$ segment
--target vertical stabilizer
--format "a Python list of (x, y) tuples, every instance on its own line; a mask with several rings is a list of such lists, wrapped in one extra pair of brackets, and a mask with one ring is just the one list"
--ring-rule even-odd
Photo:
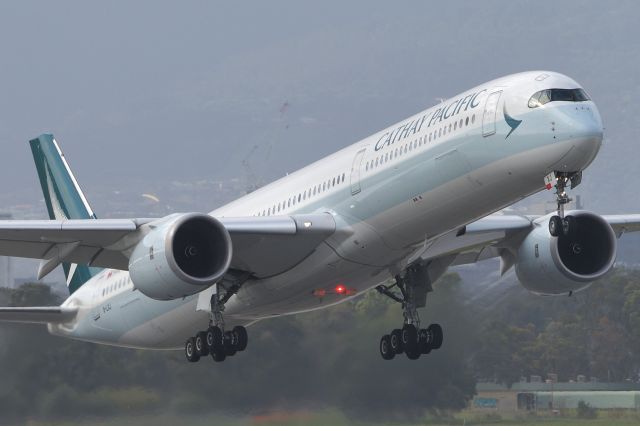
[[(50, 219), (60, 220), (69, 219), (95, 219), (96, 217), (75, 178), (63, 154), (52, 134), (43, 134), (37, 138), (30, 140), (30, 144), (45, 202)], [(83, 265), (62, 263), (70, 293), (74, 292), (94, 275), (101, 268), (93, 268)]]

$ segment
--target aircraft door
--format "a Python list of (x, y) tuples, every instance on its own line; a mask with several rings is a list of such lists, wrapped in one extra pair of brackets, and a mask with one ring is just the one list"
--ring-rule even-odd
[(360, 178), (360, 174), (361, 164), (363, 160), (366, 151), (366, 147), (358, 151), (353, 160), (350, 178), (351, 190), (352, 195), (356, 195), (361, 191)]
[(496, 119), (498, 104), (503, 90), (499, 90), (492, 93), (488, 96), (486, 101), (485, 106), (482, 125), (483, 131), (483, 136), (486, 137), (492, 135), (496, 133)]

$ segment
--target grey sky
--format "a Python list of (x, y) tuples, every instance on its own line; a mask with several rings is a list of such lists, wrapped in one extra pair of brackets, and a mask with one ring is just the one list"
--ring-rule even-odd
[(581, 192), (589, 192), (587, 205), (607, 211), (640, 210), (635, 184), (638, 180), (637, 142), (640, 129), (638, 122), (640, 31), (635, 23), (640, 7), (637, 2), (562, 1), (404, 2), (284, 1), (256, 2), (119, 2), (22, 2), (0, 3), (0, 180), (10, 189), (39, 190), (26, 141), (44, 131), (55, 133), (80, 180), (89, 189), (98, 182), (120, 184), (128, 179), (168, 180), (242, 175), (241, 163), (255, 145), (259, 146), (249, 160), (258, 175), (269, 181), (422, 109), (481, 82), (516, 71), (547, 69), (563, 72), (581, 82), (599, 106), (605, 122), (607, 141), (598, 159), (588, 171)]

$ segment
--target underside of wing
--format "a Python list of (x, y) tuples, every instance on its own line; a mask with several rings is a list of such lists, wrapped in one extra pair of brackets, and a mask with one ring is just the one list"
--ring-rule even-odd
[(336, 226), (332, 215), (326, 214), (281, 216), (269, 217), (218, 218), (230, 233), (233, 246), (232, 269), (250, 272), (254, 277), (265, 278), (287, 271), (309, 256), (324, 240), (335, 232)]

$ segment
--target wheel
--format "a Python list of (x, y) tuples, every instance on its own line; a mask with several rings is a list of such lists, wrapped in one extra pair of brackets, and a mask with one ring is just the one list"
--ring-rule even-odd
[(393, 350), (395, 354), (399, 354), (403, 353), (402, 338), (402, 330), (400, 329), (395, 329), (391, 332), (390, 337), (390, 342), (392, 349)]
[(209, 355), (209, 349), (207, 345), (207, 332), (198, 332), (195, 337), (194, 341), (196, 353), (201, 357)]
[(195, 347), (195, 341), (194, 337), (191, 337), (186, 341), (185, 346), (185, 355), (187, 359), (188, 362), (197, 362), (200, 358), (200, 357), (197, 353)]
[(395, 357), (395, 353), (391, 347), (390, 337), (389, 335), (385, 335), (381, 338), (380, 345), (380, 351), (382, 358), (386, 360), (390, 360), (394, 358)]
[(575, 233), (576, 221), (574, 217), (572, 216), (566, 216), (562, 222), (562, 234), (565, 236), (569, 236)]
[(222, 347), (223, 339), (223, 335), (221, 330), (218, 326), (213, 326), (208, 329), (206, 333), (206, 344), (208, 348), (210, 353), (213, 353), (215, 348)]
[(427, 328), (427, 332), (431, 334), (433, 339), (430, 345), (432, 349), (438, 349), (442, 346), (443, 340), (443, 332), (442, 327), (438, 324), (432, 324)]
[(418, 348), (422, 354), (428, 354), (432, 351), (431, 343), (432, 337), (429, 332), (425, 329), (420, 329), (418, 333)]
[(555, 215), (549, 219), (549, 233), (554, 237), (558, 237), (560, 234), (563, 226), (562, 221), (562, 220), (559, 216)]
[(225, 351), (223, 347), (216, 347), (211, 353), (212, 359), (216, 362), (221, 362), (225, 360), (226, 359), (226, 355)]
[(405, 324), (402, 329), (401, 339), (403, 348), (405, 352), (416, 349), (417, 347), (417, 332), (416, 327), (412, 324)]
[(235, 326), (232, 331), (236, 337), (236, 341), (237, 341), (236, 347), (237, 351), (243, 351), (246, 349), (248, 342), (248, 335), (245, 327), (241, 326)]
[(237, 348), (237, 340), (235, 334), (229, 331), (228, 331), (224, 333), (224, 341), (223, 346), (225, 355), (228, 356), (234, 356), (237, 351), (236, 346)]
[(416, 347), (414, 348), (409, 349), (405, 350), (405, 353), (408, 359), (412, 360), (416, 360), (420, 358), (421, 354), (421, 353), (416, 344)]

